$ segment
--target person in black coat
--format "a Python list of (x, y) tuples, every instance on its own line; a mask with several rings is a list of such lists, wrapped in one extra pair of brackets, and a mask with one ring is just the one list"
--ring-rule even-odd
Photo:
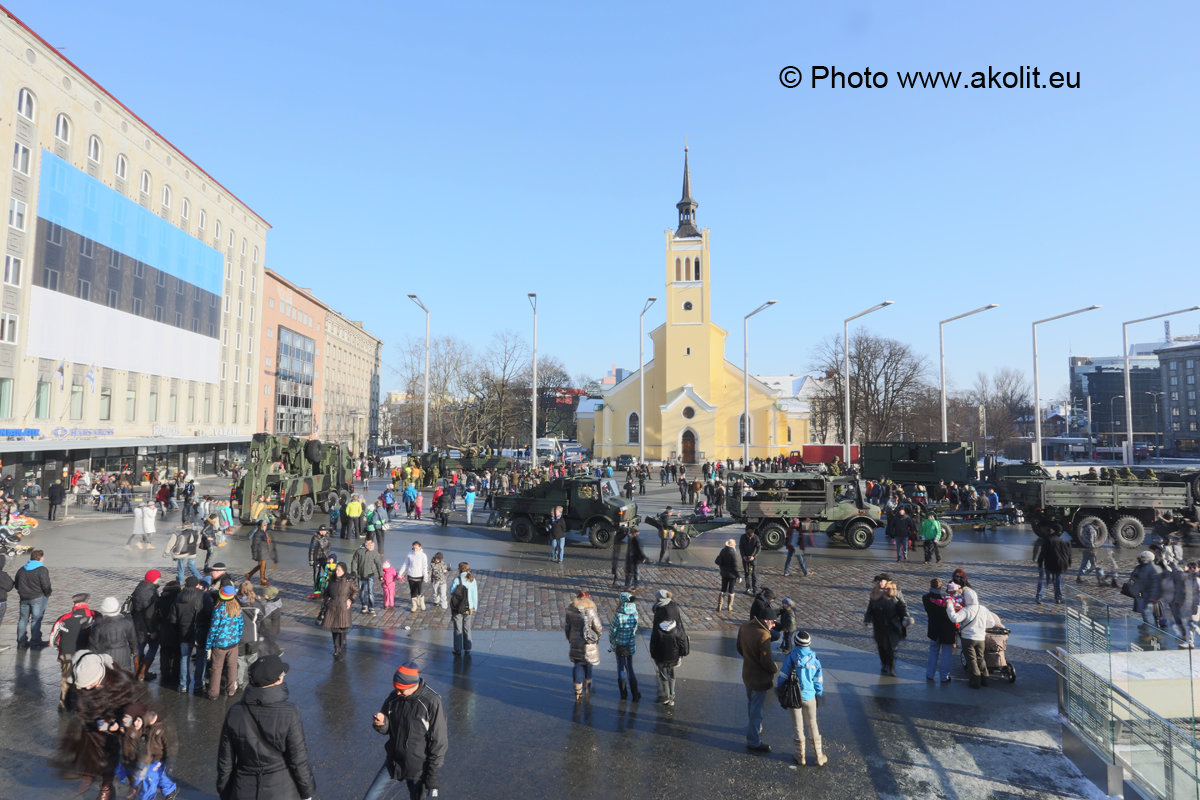
[(745, 577), (746, 586), (745, 593), (751, 596), (757, 592), (757, 577), (756, 572), (757, 558), (761, 552), (762, 547), (761, 542), (755, 529), (748, 525), (739, 540), (738, 546), (742, 562), (742, 570)]
[(66, 492), (61, 480), (56, 480), (49, 488), (47, 492), (47, 497), (49, 506), (47, 520), (55, 520), (57, 510), (65, 501)]
[(256, 800), (261, 797), (276, 800), (299, 800), (313, 797), (316, 791), (315, 779), (308, 758), (307, 747), (300, 713), (297, 706), (287, 701), (288, 691), (284, 678), (289, 667), (276, 656), (264, 656), (249, 667), (250, 686), (245, 690), (242, 700), (230, 707), (220, 734), (217, 764), (217, 792), (221, 800)]
[(672, 592), (661, 588), (656, 594), (650, 641), (650, 655), (656, 666), (658, 686), (658, 698), (655, 702), (668, 706), (675, 706), (675, 669), (688, 651), (687, 637), (678, 605), (674, 602)]
[(386, 759), (364, 797), (373, 800), (384, 797), (395, 782), (405, 782), (411, 799), (436, 795), (441, 770), (448, 747), (445, 714), (441, 698), (421, 677), (417, 665), (408, 661), (397, 669), (393, 676), (394, 691), (389, 693), (380, 710), (372, 719), (373, 729), (389, 738), (385, 746)]
[(880, 582), (880, 592), (870, 601), (864, 616), (864, 624), (873, 626), (874, 637), (881, 662), (881, 674), (895, 676), (895, 650), (906, 635), (907, 607), (899, 592), (895, 582), (888, 580)]
[(732, 611), (733, 594), (735, 586), (740, 576), (738, 564), (739, 559), (735, 540), (731, 538), (725, 542), (725, 545), (719, 553), (714, 562), (719, 570), (721, 581), (721, 587), (718, 599), (717, 613), (721, 612), (724, 605), (728, 604), (728, 611)]
[(630, 528), (627, 543), (625, 585), (625, 590), (638, 589), (639, 567), (648, 560), (641, 545), (639, 531), (635, 528)]
[(95, 620), (88, 636), (89, 650), (95, 652), (109, 655), (115, 665), (123, 669), (130, 669), (134, 662), (134, 657), (138, 649), (138, 638), (134, 624), (130, 617), (120, 613), (120, 604), (115, 597), (110, 596), (104, 599), (97, 610), (101, 618)]
[(253, 534), (251, 541), (251, 559), (256, 562), (256, 566), (246, 573), (245, 580), (249, 581), (256, 572), (259, 576), (261, 585), (265, 586), (269, 585), (267, 564), (270, 560), (272, 572), (278, 565), (278, 553), (276, 544), (268, 528), (267, 520), (261, 520), (258, 528)]
[(930, 645), (926, 673), (927, 681), (939, 680), (943, 683), (948, 683), (951, 679), (949, 674), (955, 648), (957, 628), (945, 612), (948, 599), (942, 592), (942, 581), (936, 577), (930, 580), (930, 590), (922, 598), (922, 603), (928, 619), (927, 636), (930, 640)]
[(134, 666), (134, 676), (141, 680), (152, 680), (158, 676), (148, 671), (157, 653), (159, 646), (159, 638), (158, 595), (157, 582), (161, 577), (159, 570), (151, 569), (146, 572), (144, 578), (134, 590), (131, 596), (131, 618), (137, 635), (138, 645)]
[(157, 618), (159, 622), (159, 655), (161, 683), (165, 686), (175, 686), (179, 680), (180, 651), (177, 627), (168, 623), (169, 614), (177, 598), (181, 591), (181, 587), (177, 581), (172, 580), (167, 583), (159, 594), (157, 605)]
[[(1037, 555), (1037, 564), (1039, 568), (1039, 578), (1035, 595), (1036, 604), (1042, 604), (1043, 583), (1053, 584), (1056, 604), (1062, 604), (1062, 574), (1070, 568), (1072, 559), (1071, 545), (1068, 535), (1065, 533), (1059, 536), (1050, 537), (1045, 540)], [(1044, 582), (1042, 578), (1043, 573), (1045, 577)]]
[(203, 683), (207, 626), (202, 621), (206, 604), (206, 594), (195, 577), (189, 575), (174, 602), (167, 617), (168, 627), (172, 628), (178, 644), (180, 664), (177, 687), (182, 694), (190, 690), (198, 692), (202, 690)]

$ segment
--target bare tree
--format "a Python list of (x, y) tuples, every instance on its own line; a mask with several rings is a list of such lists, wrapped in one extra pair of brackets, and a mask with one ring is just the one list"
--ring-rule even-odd
[(1025, 448), (1021, 446), (1023, 420), (1029, 418), (1033, 411), (1031, 386), (1023, 373), (1011, 368), (999, 368), (990, 377), (982, 372), (978, 373), (975, 384), (966, 399), (977, 409), (982, 406), (986, 421), (988, 449), (1014, 456), (1025, 453)]

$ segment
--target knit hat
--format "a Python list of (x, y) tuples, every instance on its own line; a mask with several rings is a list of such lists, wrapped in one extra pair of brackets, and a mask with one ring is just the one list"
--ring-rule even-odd
[(672, 598), (671, 592), (665, 589), (661, 589), (656, 592), (656, 598), (660, 601), (664, 601)]
[(278, 596), (279, 592), (278, 587), (273, 585), (269, 585), (263, 589), (263, 596), (268, 600), (274, 600)]
[(120, 610), (120, 603), (115, 597), (109, 596), (102, 601), (97, 610), (103, 615), (108, 616), (112, 616), (118, 614)]
[(1155, 561), (1155, 556), (1153, 552), (1149, 550), (1140, 553), (1138, 557), (1141, 562), (1148, 563)]
[(236, 589), (231, 585), (222, 585), (219, 590), (219, 596), (222, 600), (226, 601), (234, 599), (237, 593)]
[(185, 588), (194, 588), (198, 587), (199, 583), (198, 579), (194, 575), (189, 575), (185, 580), (184, 584)]
[(769, 621), (777, 621), (778, 617), (778, 611), (772, 606), (768, 605), (757, 612), (758, 618), (764, 622)]
[(72, 680), (76, 688), (93, 686), (103, 679), (108, 668), (114, 664), (110, 655), (83, 650), (77, 653), (74, 659)]
[(781, 601), (781, 605), (784, 606), (789, 607), (793, 605), (792, 598), (786, 597)]
[(223, 562), (215, 562), (210, 566), (210, 571), (226, 571), (228, 566)]
[(261, 688), (273, 684), (289, 671), (289, 665), (284, 662), (276, 655), (268, 655), (255, 661), (249, 668), (249, 678), (251, 685)]
[(393, 684), (396, 689), (402, 691), (406, 691), (415, 687), (419, 682), (420, 677), (418, 668), (415, 663), (410, 661), (405, 663), (398, 667), (393, 677)]
[(793, 643), (795, 647), (808, 647), (811, 643), (811, 636), (807, 631), (801, 630), (797, 630), (793, 636)]
[(155, 583), (161, 578), (161, 572), (156, 569), (150, 569), (145, 573), (144, 580), (148, 582)]

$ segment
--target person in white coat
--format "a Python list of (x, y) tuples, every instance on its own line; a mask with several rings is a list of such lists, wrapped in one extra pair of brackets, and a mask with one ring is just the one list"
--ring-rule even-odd
[(425, 611), (425, 602), (422, 595), (424, 581), (428, 580), (430, 575), (430, 569), (428, 557), (423, 551), (422, 545), (418, 541), (414, 541), (410, 552), (407, 556), (397, 575), (398, 579), (407, 579), (410, 592), (411, 612)]
[(125, 545), (125, 549), (130, 549), (135, 540), (140, 536), (140, 541), (136, 542), (138, 549), (154, 549), (149, 536), (156, 531), (155, 524), (155, 511), (145, 501), (136, 505), (133, 509), (133, 527)]
[[(988, 685), (987, 669), (985, 661), (985, 649), (986, 633), (988, 628), (998, 625), (999, 621), (994, 614), (979, 602), (976, 592), (970, 586), (961, 589), (962, 597), (962, 609), (957, 611), (953, 602), (946, 602), (946, 611), (951, 621), (959, 623), (959, 633), (961, 638), (969, 676), (969, 686), (975, 689)], [(955, 584), (950, 584), (951, 592), (955, 588)]]

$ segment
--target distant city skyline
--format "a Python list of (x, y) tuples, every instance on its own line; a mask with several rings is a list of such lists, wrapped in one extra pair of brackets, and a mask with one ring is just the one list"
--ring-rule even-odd
[[(698, 225), (712, 229), (713, 321), (730, 332), (726, 356), (738, 360), (741, 317), (769, 298), (780, 302), (751, 322), (750, 372), (772, 375), (808, 373), (818, 341), (840, 335), (842, 319), (887, 298), (896, 304), (862, 322), (873, 333), (907, 342), (937, 370), (937, 321), (990, 302), (1000, 308), (947, 326), (947, 370), (952, 390), (969, 389), (977, 372), (1009, 367), (1031, 373), (1030, 322), (1090, 304), (1103, 309), (1039, 327), (1043, 400), (1064, 394), (1070, 355), (1118, 355), (1122, 322), (1196, 303), (1185, 295), (1198, 247), (1193, 198), (1200, 173), (1193, 146), (1195, 46), (1200, 9), (1190, 2), (1078, 9), (1026, 2), (991, 8), (932, 2), (921, 7), (813, 8), (771, 3), (751, 7), (610, 5), (602, 15), (583, 8), (477, 7), (468, 15), (442, 7), (363, 3), (329, 14), (326, 6), (212, 3), (203, 10), (121, 0), (98, 5), (17, 0), (6, 6), (271, 223), (265, 263), (385, 340), (385, 363), (407, 338), (423, 336), (424, 318), (403, 296), (417, 291), (431, 310), (432, 333), (483, 345), (497, 331), (511, 330), (529, 340), (533, 323), (524, 293), (539, 294), (540, 354), (561, 359), (570, 374), (601, 377), (612, 364), (636, 368), (638, 315), (645, 297), (662, 294), (661, 231), (673, 226), (685, 137), (689, 142)], [(1080, 89), (1031, 90), (863, 89), (784, 89), (778, 72), (788, 64), (888, 71), (1033, 67), (1080, 71)], [(1161, 339), (1161, 320), (1131, 327), (1131, 341)], [(1173, 318), (1176, 334), (1200, 332), (1200, 313)], [(645, 316), (647, 333), (665, 317), (661, 303)], [(385, 368), (383, 389), (401, 388)]]

